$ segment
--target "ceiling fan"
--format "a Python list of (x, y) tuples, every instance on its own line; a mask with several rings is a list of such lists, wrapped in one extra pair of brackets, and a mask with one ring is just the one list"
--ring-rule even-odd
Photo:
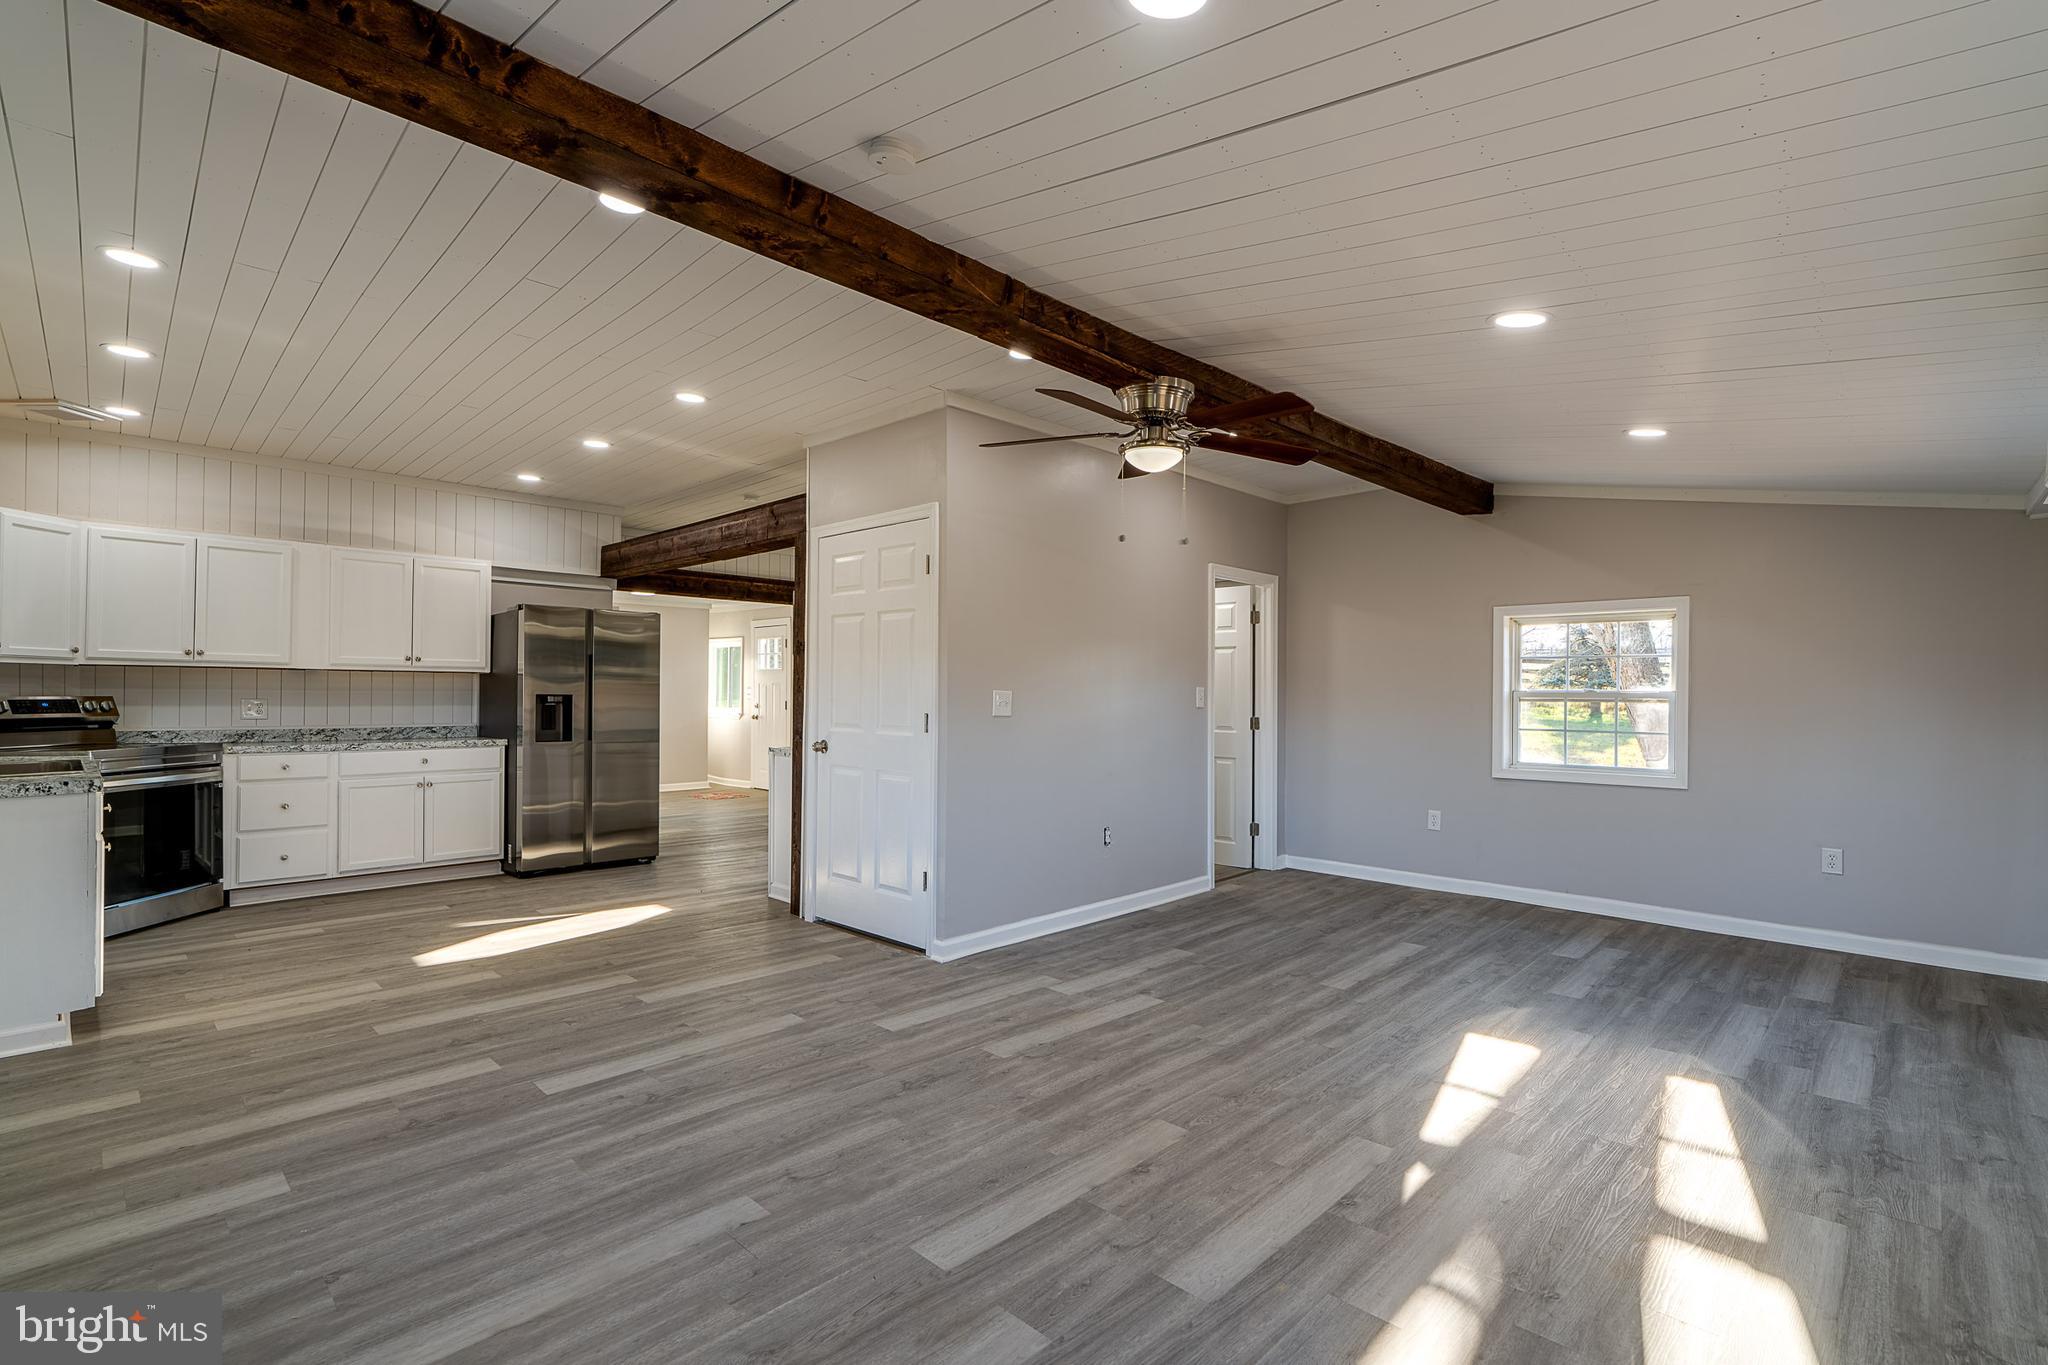
[(1230, 404), (1194, 406), (1195, 386), (1183, 379), (1163, 375), (1115, 390), (1122, 411), (1065, 389), (1041, 389), (1037, 391), (1125, 425), (1123, 430), (985, 443), (983, 449), (1098, 438), (1117, 438), (1123, 460), (1119, 479), (1166, 471), (1181, 463), (1190, 448), (1197, 446), (1293, 466), (1309, 463), (1321, 453), (1309, 447), (1239, 434), (1227, 428), (1247, 421), (1313, 412), (1312, 404), (1292, 393), (1278, 393)]

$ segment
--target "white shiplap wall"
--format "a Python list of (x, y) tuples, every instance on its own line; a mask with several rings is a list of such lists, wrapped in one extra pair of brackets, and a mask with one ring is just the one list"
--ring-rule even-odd
[[(18, 665), (0, 664), (0, 695), (112, 695), (120, 709), (122, 730), (303, 728), (441, 725), (469, 726), (477, 722), (477, 679), (471, 674), (323, 671), (260, 669)], [(248, 698), (267, 701), (268, 717), (259, 721), (242, 720), (239, 705)]]
[(614, 513), (369, 475), (347, 474), (214, 454), (182, 446), (109, 439), (46, 424), (0, 419), (0, 505), (60, 516), (172, 529), (476, 558), (499, 566), (596, 574), (603, 544), (620, 538), (620, 518)]

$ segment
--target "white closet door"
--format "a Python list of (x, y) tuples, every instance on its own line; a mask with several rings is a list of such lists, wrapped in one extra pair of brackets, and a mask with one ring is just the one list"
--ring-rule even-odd
[(294, 547), (284, 542), (201, 536), (197, 548), (195, 656), (209, 664), (263, 664), (284, 667), (292, 662)]
[(84, 639), (86, 542), (85, 527), (74, 521), (9, 510), (0, 513), (0, 660), (79, 662)]
[(412, 667), (413, 611), (413, 555), (353, 549), (334, 549), (329, 554), (329, 666), (340, 669), (359, 668), (400, 670)]
[(95, 662), (183, 663), (194, 662), (194, 601), (196, 537), (171, 532), (96, 526), (88, 528), (86, 659)]

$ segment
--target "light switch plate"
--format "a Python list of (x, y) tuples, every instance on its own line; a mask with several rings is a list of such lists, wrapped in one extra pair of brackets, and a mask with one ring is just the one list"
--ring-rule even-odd
[(1007, 717), (1013, 715), (1013, 702), (1011, 690), (995, 690), (993, 694), (991, 715), (997, 717)]
[(1441, 811), (1432, 809), (1426, 812), (1426, 828), (1431, 831), (1442, 831), (1442, 820)]
[(1195, 706), (1198, 710), (1205, 709), (1206, 703), (1206, 686), (1197, 685), (1195, 688)]
[(259, 698), (245, 698), (240, 701), (241, 718), (245, 720), (260, 720), (267, 719), (267, 699)]

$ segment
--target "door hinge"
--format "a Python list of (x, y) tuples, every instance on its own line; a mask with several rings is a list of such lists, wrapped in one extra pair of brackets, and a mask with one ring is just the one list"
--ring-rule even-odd
[(930, 715), (928, 712), (924, 714), (924, 733), (930, 733)]
[(924, 557), (925, 561), (925, 573), (929, 576), (932, 572), (932, 556), (928, 554)]
[(1257, 838), (1261, 832), (1259, 822), (1255, 821), (1250, 823), (1249, 832), (1251, 837)]
[(1257, 607), (1253, 607), (1250, 612), (1250, 624), (1257, 625), (1261, 623), (1261, 613)]
[(1253, 731), (1259, 731), (1261, 728), (1261, 718), (1257, 716), (1250, 717), (1249, 728)]
[(928, 890), (929, 884), (929, 875), (928, 870), (921, 873), (921, 890)]

